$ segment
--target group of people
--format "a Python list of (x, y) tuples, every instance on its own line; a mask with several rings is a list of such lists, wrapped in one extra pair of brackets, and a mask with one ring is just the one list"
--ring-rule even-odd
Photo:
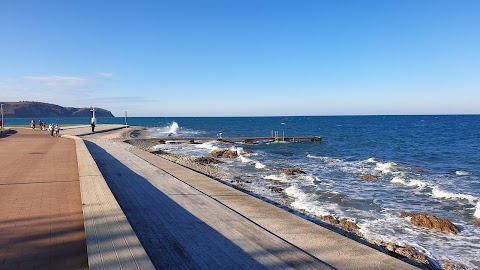
[[(48, 131), (50, 132), (50, 136), (53, 137), (59, 137), (60, 135), (60, 128), (58, 124), (55, 124), (55, 126), (52, 122), (48, 127)], [(39, 124), (40, 128), (42, 131), (46, 131), (47, 130), (46, 125), (46, 123), (39, 120)], [(35, 130), (36, 126), (36, 124), (34, 120), (32, 120), (30, 125), (33, 130)]]

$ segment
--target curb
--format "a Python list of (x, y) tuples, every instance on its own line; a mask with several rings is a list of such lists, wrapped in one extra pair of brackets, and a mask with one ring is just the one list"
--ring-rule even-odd
[(86, 238), (89, 269), (156, 269), (153, 265), (127, 219), (125, 215), (109, 188), (104, 178), (82, 139), (76, 136), (63, 135), (63, 137), (75, 140), (82, 205)]

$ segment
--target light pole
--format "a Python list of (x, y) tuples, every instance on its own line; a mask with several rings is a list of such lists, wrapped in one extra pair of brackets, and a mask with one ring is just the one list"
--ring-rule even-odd
[(4, 124), (3, 119), (4, 121), (3, 112), (3, 105), (5, 104), (1, 104), (0, 106), (1, 114), (1, 127), (3, 130)]
[(127, 120), (127, 111), (125, 111), (125, 126), (128, 127)]

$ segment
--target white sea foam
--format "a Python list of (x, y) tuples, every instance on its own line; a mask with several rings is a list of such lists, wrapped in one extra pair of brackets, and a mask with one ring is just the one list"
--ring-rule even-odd
[(172, 122), (172, 123), (168, 125), (163, 127), (151, 128), (148, 129), (149, 133), (148, 137), (159, 137), (178, 136), (190, 136), (202, 133), (201, 131), (193, 130), (185, 128), (181, 128), (177, 122)]
[(260, 162), (256, 162), (255, 164), (255, 168), (258, 169), (262, 169), (266, 168), (266, 165), (265, 165)]
[(316, 180), (318, 180), (318, 178), (310, 175), (300, 175), (299, 178), (300, 179), (304, 181), (307, 181), (312, 182)]
[(374, 160), (376, 159), (372, 157), (372, 158), (367, 159), (367, 162), (370, 163), (375, 163), (378, 161)]
[(326, 163), (337, 163), (344, 162), (340, 159), (338, 159), (330, 157), (317, 156), (309, 154), (308, 153), (307, 157), (313, 159), (318, 159)]
[(266, 175), (268, 176), (264, 176), (263, 179), (277, 181), (288, 182), (288, 180), (283, 174), (282, 176), (276, 175)]
[(419, 190), (424, 190), (427, 188), (431, 189), (431, 196), (435, 198), (443, 199), (460, 200), (467, 200), (472, 204), (479, 199), (474, 196), (466, 194), (450, 192), (442, 189), (437, 185), (424, 181), (417, 179), (407, 179), (400, 177), (396, 176), (389, 182), (399, 184), (409, 187), (413, 187)]
[(474, 215), (475, 218), (479, 218), (480, 220), (480, 201), (478, 202), (477, 202), (475, 210)]
[(437, 186), (434, 186), (432, 189), (432, 197), (439, 198), (454, 199), (467, 200), (472, 203), (479, 199), (478, 198), (474, 196), (465, 194), (449, 192), (441, 189)]
[(308, 194), (302, 191), (298, 185), (293, 185), (285, 189), (285, 193), (295, 199), (291, 206), (297, 209), (301, 209), (319, 216), (324, 215), (329, 215), (331, 214), (328, 210), (323, 207), (316, 201), (310, 200), (311, 195)]
[(463, 176), (470, 175), (470, 173), (466, 171), (464, 171), (458, 170), (460, 171), (455, 171), (455, 174), (459, 176)]
[(421, 190), (425, 189), (428, 185), (428, 183), (424, 181), (416, 179), (407, 179), (397, 176), (396, 176), (389, 182), (399, 184), (410, 187), (415, 187)]
[(392, 168), (397, 165), (396, 163), (392, 162), (388, 162), (384, 163), (380, 162), (377, 162), (374, 169), (381, 172), (385, 174), (390, 173), (392, 172)]
[(215, 142), (206, 142), (204, 143), (203, 143), (195, 145), (197, 148), (201, 148), (206, 149), (212, 151), (219, 148), (219, 147), (215, 145)]
[(253, 160), (241, 155), (239, 157), (242, 163), (248, 163), (253, 162)]

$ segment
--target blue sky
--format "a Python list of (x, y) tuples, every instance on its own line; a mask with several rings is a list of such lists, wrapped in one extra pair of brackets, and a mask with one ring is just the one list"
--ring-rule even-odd
[(79, 107), (96, 106), (106, 108), (121, 117), (126, 110), (132, 116), (240, 116), (263, 115), (340, 115), (373, 114), (447, 114), (480, 113), (480, 1), (424, 1), (414, 0), (342, 1), (221, 0), (215, 1), (91, 1), (39, 1), (1, 0), (0, 5), (0, 101), (32, 100)]

